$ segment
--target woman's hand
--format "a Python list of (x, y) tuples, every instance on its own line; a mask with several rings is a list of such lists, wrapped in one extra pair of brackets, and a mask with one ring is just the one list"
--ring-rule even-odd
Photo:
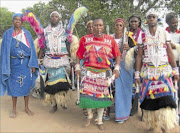
[(174, 75), (174, 81), (179, 81), (179, 75)]
[(35, 68), (31, 68), (31, 72), (34, 73), (35, 72)]
[(116, 80), (119, 76), (119, 71), (118, 70), (114, 70), (113, 73), (114, 76), (115, 74), (115, 78)]
[(135, 79), (135, 83), (136, 87), (138, 85), (140, 85), (140, 78), (136, 78), (138, 79)]
[(170, 44), (171, 44), (172, 49), (176, 49), (176, 45), (175, 44), (171, 42)]
[(43, 64), (43, 59), (38, 59), (38, 64), (41, 65)]
[(124, 51), (125, 50), (129, 50), (130, 48), (127, 42), (125, 42), (123, 46)]
[(76, 70), (78, 71), (75, 71), (76, 76), (82, 77), (81, 76), (81, 70)]

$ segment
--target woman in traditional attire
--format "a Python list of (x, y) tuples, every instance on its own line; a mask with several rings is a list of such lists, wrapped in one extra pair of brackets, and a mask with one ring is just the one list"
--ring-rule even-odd
[[(90, 20), (86, 23), (87, 35), (89, 34), (93, 34), (93, 20)], [(84, 108), (83, 107), (83, 112), (86, 117), (88, 116), (87, 110)], [(82, 65), (83, 67), (84, 60), (80, 60), (81, 67)]]
[[(126, 62), (129, 64), (125, 66), (127, 66), (132, 64), (133, 69), (135, 69), (134, 61), (136, 57), (138, 50), (138, 44), (142, 44), (144, 37), (145, 39), (145, 34), (143, 30), (141, 28), (141, 19), (140, 17), (136, 15), (133, 15), (129, 17), (129, 24), (130, 32), (132, 33), (130, 37), (132, 38), (130, 40), (129, 38), (129, 43), (133, 43), (135, 47), (131, 48), (133, 50), (132, 53), (130, 49), (127, 53), (126, 60)], [(134, 106), (131, 107), (135, 107), (135, 108), (131, 108), (131, 114), (129, 115), (133, 116), (136, 112), (137, 114), (138, 108), (138, 103), (137, 101), (136, 107)], [(133, 90), (131, 91), (135, 92), (136, 91), (135, 86), (135, 82), (133, 79)], [(133, 105), (135, 101), (134, 100), (135, 96), (133, 92), (132, 101), (132, 105)], [(129, 61), (129, 56), (131, 56), (130, 58), (133, 59), (132, 62)], [(131, 53), (133, 54), (130, 54)]]
[[(47, 79), (46, 83), (45, 92), (44, 98), (46, 103), (50, 103), (53, 107), (49, 112), (52, 113), (56, 112), (58, 108), (57, 109), (57, 104), (60, 105), (63, 109), (67, 109), (67, 103), (70, 99), (70, 94), (69, 90), (71, 87), (69, 83), (70, 82), (67, 69), (68, 70), (70, 71), (70, 69), (69, 54), (67, 48), (66, 42), (65, 42), (67, 38), (67, 34), (60, 20), (61, 19), (61, 15), (56, 11), (55, 11), (50, 14), (50, 19), (51, 23), (44, 29), (45, 39), (46, 43), (45, 44), (46, 49), (45, 50), (45, 55), (43, 61), (43, 65), (45, 66), (47, 73)], [(38, 57), (42, 59), (42, 56)]]
[(119, 123), (123, 123), (124, 121), (128, 119), (130, 113), (131, 101), (132, 91), (133, 75), (133, 71), (132, 67), (129, 71), (125, 70), (125, 61), (124, 61), (126, 53), (132, 46), (126, 42), (124, 41), (125, 37), (124, 32), (127, 32), (123, 30), (125, 29), (125, 23), (124, 19), (120, 18), (117, 18), (114, 23), (114, 27), (115, 33), (112, 35), (118, 45), (119, 49), (122, 54), (120, 65), (121, 69), (120, 68), (120, 73), (119, 77), (115, 80), (115, 121)]
[(86, 24), (87, 32), (87, 34), (93, 34), (93, 20), (89, 20)]
[[(146, 35), (144, 40), (143, 45), (139, 46), (138, 50), (138, 54), (136, 60), (136, 66), (135, 79), (136, 84), (140, 84), (140, 76), (144, 79), (142, 84), (140, 100), (141, 104), (140, 106), (144, 111), (144, 120), (153, 132), (157, 132), (162, 130), (164, 132), (174, 127), (177, 123), (176, 118), (176, 114), (175, 110), (176, 106), (174, 99), (174, 89), (172, 79), (173, 74), (174, 76), (174, 80), (178, 81), (179, 77), (179, 70), (176, 64), (171, 47), (171, 45), (168, 41), (167, 35), (164, 29), (160, 28), (157, 24), (158, 20), (157, 12), (151, 10), (146, 14), (148, 29), (144, 31)], [(141, 74), (139, 73), (141, 69)]]
[(29, 115), (33, 115), (34, 113), (29, 109), (28, 105), (30, 89), (34, 87), (34, 84), (38, 74), (38, 62), (34, 45), (32, 36), (31, 36), (30, 32), (22, 27), (22, 16), (24, 16), (20, 13), (15, 13), (12, 18), (14, 26), (7, 30), (4, 35), (3, 38), (1, 46), (1, 62), (2, 66), (1, 73), (1, 87), (0, 89), (1, 95), (5, 95), (4, 94), (7, 89), (7, 94), (11, 96), (12, 96), (13, 108), (12, 112), (10, 114), (11, 119), (16, 117), (16, 109), (17, 97), (24, 96), (25, 104), (25, 112)]
[(108, 83), (107, 75), (108, 77), (108, 72), (110, 68), (110, 59), (115, 58), (117, 64), (113, 72), (114, 73), (116, 78), (119, 76), (119, 72), (120, 54), (117, 44), (111, 36), (103, 34), (104, 26), (103, 20), (101, 19), (95, 19), (93, 23), (93, 34), (91, 34), (84, 36), (80, 39), (80, 45), (77, 54), (75, 70), (77, 75), (80, 76), (81, 68), (79, 62), (80, 64), (80, 59), (84, 59), (82, 58), (85, 57), (84, 65), (84, 69), (82, 69), (84, 73), (84, 76), (80, 77), (82, 78), (82, 82), (80, 92), (80, 100), (79, 107), (82, 108), (86, 108), (88, 112), (87, 122), (84, 126), (89, 126), (91, 121), (93, 117), (93, 114), (92, 109), (97, 109), (97, 117), (96, 121), (98, 126), (100, 130), (104, 130), (102, 119), (104, 110), (104, 108), (109, 106), (113, 103), (112, 102), (110, 98), (112, 97), (111, 93), (109, 91), (107, 81)]

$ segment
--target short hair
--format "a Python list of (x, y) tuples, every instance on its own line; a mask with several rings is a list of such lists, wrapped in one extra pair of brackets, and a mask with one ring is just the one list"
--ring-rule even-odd
[(101, 20), (103, 23), (104, 25), (104, 21), (100, 18), (97, 18), (93, 20), (93, 24), (94, 26), (94, 22), (98, 20)]
[[(139, 20), (139, 26), (137, 27), (141, 27), (141, 22), (142, 22), (140, 17), (136, 15), (133, 15), (129, 17), (128, 21), (130, 24), (130, 20), (135, 17), (136, 18)], [(129, 24), (129, 26), (130, 26), (130, 25)]]
[(176, 18), (178, 18), (178, 16), (175, 12), (171, 12), (167, 14), (166, 17), (166, 23), (169, 23), (171, 19)]

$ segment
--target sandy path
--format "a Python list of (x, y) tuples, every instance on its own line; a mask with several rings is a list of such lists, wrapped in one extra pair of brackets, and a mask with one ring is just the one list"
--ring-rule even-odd
[[(15, 119), (9, 118), (9, 114), (12, 108), (12, 106), (11, 97), (8, 96), (0, 97), (0, 132), (5, 133), (5, 132), (20, 133), (50, 133), (69, 132), (73, 133), (78, 132), (83, 132), (81, 133), (90, 132), (100, 132), (99, 130), (94, 123), (94, 120), (92, 123), (89, 127), (83, 127), (84, 122), (85, 118), (81, 109), (79, 109), (77, 105), (74, 104), (75, 102), (76, 97), (75, 92), (73, 92), (74, 98), (72, 98), (72, 102), (68, 105), (68, 110), (64, 110), (59, 107), (59, 109), (55, 114), (51, 114), (49, 113), (50, 107), (48, 106), (44, 106), (41, 101), (40, 99), (36, 99), (32, 97), (30, 97), (30, 108), (35, 114), (33, 117), (29, 116), (25, 113), (24, 108), (24, 101), (23, 97), (19, 97), (18, 99), (17, 108), (17, 116)], [(134, 116), (129, 118), (126, 122), (122, 124), (118, 124), (114, 122), (114, 117), (115, 116), (111, 115), (111, 120), (107, 121), (104, 122), (105, 130), (105, 132), (109, 132), (136, 133), (146, 133), (147, 129), (145, 123), (140, 121), (140, 111), (138, 114)], [(172, 130), (170, 132), (176, 133), (180, 132), (180, 127), (177, 126)]]

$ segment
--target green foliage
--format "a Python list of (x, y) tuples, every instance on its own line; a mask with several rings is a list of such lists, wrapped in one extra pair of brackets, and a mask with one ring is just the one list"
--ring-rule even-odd
[(9, 9), (6, 8), (0, 8), (0, 37), (2, 37), (5, 31), (13, 25), (12, 22), (12, 17), (13, 13), (7, 10)]
[[(109, 25), (110, 29), (110, 33), (113, 33), (113, 24), (115, 19), (119, 17), (123, 18), (126, 22), (126, 26), (128, 27), (128, 19), (131, 15), (135, 14), (140, 16), (143, 21), (145, 19), (145, 15), (149, 9), (154, 8), (162, 8), (166, 7), (180, 14), (180, 7), (179, 9), (180, 4), (179, 0), (52, 0), (47, 4), (40, 2), (36, 4), (32, 5), (34, 7), (26, 8), (38, 16), (44, 28), (48, 25), (50, 19), (49, 16), (52, 11), (57, 11), (61, 13), (62, 15), (62, 20), (63, 24), (70, 19), (71, 16), (77, 7), (81, 5), (87, 7), (89, 10), (88, 16), (86, 18), (82, 18), (77, 24), (73, 34), (74, 34), (80, 37), (86, 34), (86, 28), (85, 26), (86, 22), (90, 20), (90, 19), (101, 18), (104, 20), (105, 25)], [(1, 13), (0, 22), (0, 36), (2, 36), (2, 33), (12, 25), (11, 16), (12, 18), (12, 12), (10, 12), (5, 8), (0, 8), (0, 15)], [(36, 38), (36, 36), (32, 29), (28, 23), (24, 23), (23, 26), (31, 32), (34, 38)], [(23, 11), (24, 13), (24, 8)]]
[(167, 5), (168, 9), (170, 9), (176, 12), (176, 13), (180, 15), (180, 1), (178, 0), (171, 0)]

